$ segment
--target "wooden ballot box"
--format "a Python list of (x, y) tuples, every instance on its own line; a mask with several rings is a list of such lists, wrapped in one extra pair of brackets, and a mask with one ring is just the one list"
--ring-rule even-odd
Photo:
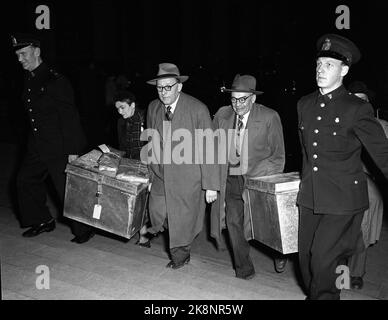
[(148, 184), (142, 183), (136, 183), (125, 181), (121, 181), (111, 176), (99, 172), (98, 168), (88, 168), (82, 167), (69, 163), (66, 168), (66, 185), (64, 207), (64, 216), (72, 219), (115, 234), (129, 239), (140, 230), (145, 221), (145, 212), (148, 193)]
[(286, 173), (247, 179), (246, 183), (246, 187), (248, 191), (248, 205), (252, 231), (254, 239), (284, 254), (294, 253), (298, 251), (298, 221), (299, 223), (298, 209), (296, 205), (296, 199), (299, 188), (300, 179), (298, 171), (297, 172)]

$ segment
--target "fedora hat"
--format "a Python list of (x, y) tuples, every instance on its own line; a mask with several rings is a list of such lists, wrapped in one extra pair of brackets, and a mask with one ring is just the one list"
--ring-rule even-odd
[(181, 82), (182, 83), (186, 81), (189, 77), (187, 76), (180, 75), (179, 69), (176, 65), (169, 63), (163, 63), (159, 64), (159, 70), (157, 74), (157, 77), (151, 80), (147, 81), (147, 83), (152, 85), (156, 85), (157, 80), (168, 78), (175, 78)]
[(234, 79), (233, 82), (232, 87), (229, 89), (223, 88), (222, 92), (245, 92), (252, 93), (258, 95), (265, 93), (262, 91), (257, 91), (256, 88), (256, 78), (250, 75), (242, 75), (237, 74)]
[(369, 99), (374, 99), (375, 95), (374, 91), (370, 90), (364, 82), (360, 81), (353, 81), (348, 85), (348, 89), (351, 93), (355, 94), (358, 93), (362, 93), (367, 95)]

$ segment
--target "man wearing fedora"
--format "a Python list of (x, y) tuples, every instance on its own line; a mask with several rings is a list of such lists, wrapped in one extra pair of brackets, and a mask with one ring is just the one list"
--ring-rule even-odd
[[(79, 116), (74, 103), (73, 90), (67, 78), (53, 70), (42, 60), (40, 40), (35, 36), (27, 34), (21, 34), (12, 37), (12, 45), (18, 60), (26, 71), (25, 84), (22, 98), (30, 127), (26, 153), (17, 177), (17, 185), (21, 226), (30, 228), (23, 233), (23, 237), (34, 237), (43, 232), (49, 232), (55, 230), (55, 220), (51, 215), (46, 205), (46, 193), (45, 180), (49, 175), (61, 200), (64, 201), (65, 185), (65, 168), (70, 154), (78, 154), (84, 150), (86, 140), (79, 120)], [(76, 221), (72, 221), (73, 242), (82, 243), (87, 241), (95, 234), (90, 227)]]
[[(195, 98), (182, 92), (183, 84), (189, 77), (181, 75), (177, 66), (170, 63), (160, 63), (157, 77), (146, 82), (157, 87), (158, 98), (150, 103), (147, 112), (147, 127), (157, 132), (159, 137), (167, 137), (183, 131), (190, 134), (190, 141), (183, 141), (185, 145), (184, 152), (188, 151), (186, 147), (192, 151), (189, 156), (190, 161), (186, 162), (177, 161), (174, 157), (174, 149), (182, 145), (181, 141), (167, 141), (151, 138), (151, 143), (157, 143), (164, 156), (158, 162), (149, 164), (151, 185), (149, 200), (149, 211), (151, 226), (148, 231), (153, 234), (161, 232), (167, 227), (169, 235), (169, 243), (171, 260), (166, 267), (176, 269), (182, 267), (190, 261), (190, 247), (193, 240), (202, 229), (206, 204), (205, 200), (210, 203), (216, 199), (219, 188), (216, 167), (214, 163), (208, 164), (203, 161), (198, 163), (195, 158), (196, 152), (202, 152), (194, 139), (196, 130), (212, 129), (212, 123), (208, 109), (204, 104)], [(170, 162), (162, 160), (170, 158)], [(170, 142), (170, 148), (165, 147)]]
[(381, 125), (375, 120), (372, 105), (347, 91), (343, 85), (343, 78), (348, 74), (350, 67), (360, 59), (361, 55), (356, 45), (347, 38), (334, 34), (325, 34), (317, 42), (316, 79), (318, 90), (300, 99), (297, 106), (299, 133), (303, 157), (303, 166), (297, 202), (300, 211), (299, 232), (299, 259), (301, 271), (308, 299), (340, 299), (342, 269), (337, 266), (344, 264), (349, 256), (364, 249), (357, 240), (360, 234), (363, 213), (369, 207), (367, 183), (361, 160), (361, 151), (364, 146), (384, 175), (388, 178), (388, 144)]
[[(233, 135), (227, 135), (232, 141), (225, 144), (233, 147), (227, 151), (228, 159), (224, 164), (220, 163), (220, 195), (212, 205), (211, 220), (211, 233), (219, 245), (222, 231), (226, 224), (232, 248), (236, 277), (244, 279), (251, 279), (255, 274), (255, 270), (249, 255), (249, 245), (248, 240), (252, 239), (247, 212), (244, 208), (244, 180), (248, 178), (283, 173), (285, 161), (285, 153), (282, 127), (280, 118), (277, 112), (263, 105), (256, 103), (256, 96), (264, 93), (256, 90), (256, 79), (250, 75), (236, 75), (231, 88), (223, 91), (231, 93), (231, 104), (220, 108), (214, 118), (214, 128), (228, 132), (233, 129)], [(280, 267), (279, 272), (283, 271), (287, 260), (283, 257), (279, 261)]]

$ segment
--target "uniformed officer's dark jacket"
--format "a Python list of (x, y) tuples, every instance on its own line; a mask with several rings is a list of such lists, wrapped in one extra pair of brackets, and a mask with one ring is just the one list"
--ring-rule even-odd
[(22, 97), (29, 119), (31, 127), (28, 144), (28, 148), (36, 150), (42, 159), (47, 159), (59, 156), (71, 154), (80, 154), (85, 146), (86, 142), (80, 123), (78, 112), (75, 107), (73, 90), (70, 83), (64, 76), (49, 68), (45, 63), (41, 63), (33, 72), (29, 72), (25, 80), (25, 85)]
[(335, 90), (323, 96), (317, 91), (300, 99), (298, 105), (299, 134), (303, 153), (303, 165), (300, 188), (297, 201), (298, 204), (312, 209), (317, 213), (334, 214), (353, 214), (365, 210), (369, 207), (366, 178), (360, 157), (361, 151), (363, 145), (386, 177), (388, 177), (388, 142), (381, 126), (374, 117), (372, 105), (348, 92), (345, 87), (341, 86)]

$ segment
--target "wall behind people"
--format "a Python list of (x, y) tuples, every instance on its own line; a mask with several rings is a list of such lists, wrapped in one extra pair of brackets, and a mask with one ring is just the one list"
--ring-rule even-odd
[(89, 61), (83, 65), (79, 72), (79, 79), (77, 89), (78, 100), (81, 122), (86, 134), (90, 149), (100, 144), (105, 143), (106, 134), (105, 129), (107, 123), (105, 103), (105, 97), (104, 93), (105, 89), (105, 77), (103, 72), (94, 61)]

